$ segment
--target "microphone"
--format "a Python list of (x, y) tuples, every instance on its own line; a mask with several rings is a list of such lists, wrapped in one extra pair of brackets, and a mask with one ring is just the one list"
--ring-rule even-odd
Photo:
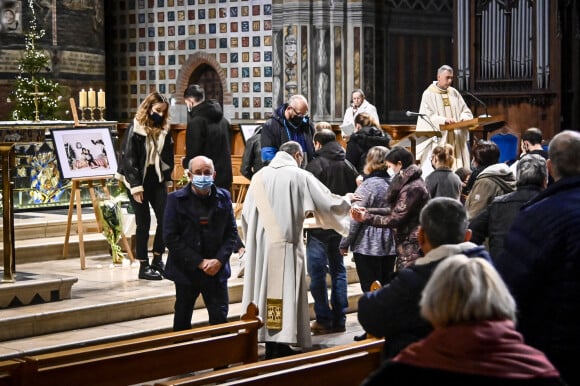
[(487, 109), (487, 105), (479, 98), (473, 94), (466, 90), (465, 89), (464, 93), (474, 99), (475, 101), (483, 106), (485, 110), (485, 117), (490, 117), (488, 114)]
[(416, 112), (406, 111), (406, 116), (410, 117), (413, 116), (423, 117), (427, 115), (425, 114), (424, 114)]

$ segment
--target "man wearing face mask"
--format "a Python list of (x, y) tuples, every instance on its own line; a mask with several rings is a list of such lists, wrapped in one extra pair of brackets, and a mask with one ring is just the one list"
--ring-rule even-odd
[(200, 85), (190, 84), (184, 93), (184, 99), (188, 109), (188, 119), (186, 135), (186, 156), (183, 160), (183, 168), (187, 167), (190, 159), (200, 155), (203, 155), (213, 160), (217, 174), (215, 184), (220, 188), (230, 189), (233, 181), (231, 155), (231, 131), (230, 124), (224, 116), (221, 106), (216, 100), (205, 100), (205, 91)]
[(175, 310), (173, 327), (174, 331), (190, 329), (194, 305), (197, 298), (201, 293), (208, 312), (210, 324), (226, 323), (229, 303), (227, 281), (231, 274), (229, 259), (238, 238), (237, 227), (233, 212), (230, 194), (227, 190), (216, 186), (214, 182), (216, 174), (212, 160), (204, 156), (197, 156), (189, 161), (188, 173), (191, 180), (190, 184), (168, 196), (165, 217), (164, 239), (169, 252), (165, 272), (165, 276), (174, 282), (176, 290)]
[(290, 140), (298, 142), (300, 144), (305, 157), (302, 167), (312, 160), (315, 152), (313, 143), (314, 127), (308, 117), (308, 102), (304, 96), (297, 94), (289, 98), (288, 102), (282, 105), (275, 110), (271, 118), (266, 121), (263, 125), (260, 139), (262, 148), (262, 160), (266, 166), (272, 160), (282, 144)]

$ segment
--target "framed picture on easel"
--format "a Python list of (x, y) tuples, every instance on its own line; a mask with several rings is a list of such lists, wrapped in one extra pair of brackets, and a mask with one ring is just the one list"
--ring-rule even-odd
[(57, 155), (59, 168), (61, 174), (61, 178), (86, 178), (110, 176), (114, 175), (117, 170), (117, 162), (114, 148), (109, 128), (105, 127), (101, 128), (55, 129), (51, 130), (55, 151)]

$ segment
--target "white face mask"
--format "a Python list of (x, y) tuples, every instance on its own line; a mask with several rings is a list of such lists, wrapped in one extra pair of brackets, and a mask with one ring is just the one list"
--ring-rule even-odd
[(396, 173), (393, 168), (390, 168), (390, 166), (387, 170), (387, 174), (392, 178), (394, 177)]

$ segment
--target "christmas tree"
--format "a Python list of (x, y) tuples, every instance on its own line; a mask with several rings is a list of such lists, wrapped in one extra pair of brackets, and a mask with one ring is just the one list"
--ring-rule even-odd
[(22, 58), (19, 62), (19, 74), (16, 78), (15, 88), (12, 92), (15, 98), (15, 108), (12, 114), (13, 120), (37, 120), (41, 119), (45, 120), (54, 119), (58, 104), (57, 96), (59, 84), (38, 75), (41, 71), (46, 70), (51, 71), (48, 66), (50, 59), (43, 51), (37, 49), (36, 44), (46, 33), (43, 29), (38, 29), (33, 0), (29, 0), (28, 2), (31, 13), (30, 27), (25, 34), (25, 50)]

